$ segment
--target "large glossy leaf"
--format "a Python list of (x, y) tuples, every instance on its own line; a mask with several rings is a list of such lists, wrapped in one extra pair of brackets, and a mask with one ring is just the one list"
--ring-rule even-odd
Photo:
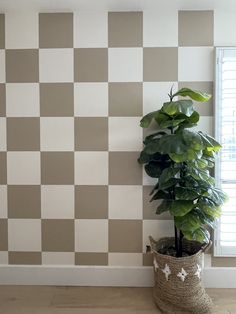
[(191, 201), (187, 200), (172, 200), (169, 209), (170, 213), (174, 216), (183, 216), (185, 215), (193, 209), (194, 205), (195, 204)]
[(178, 173), (179, 173), (180, 169), (179, 168), (175, 168), (172, 167), (164, 169), (161, 175), (160, 174), (159, 183), (160, 186), (161, 188), (162, 184), (168, 181), (173, 178), (175, 178)]
[(207, 197), (211, 200), (217, 205), (219, 206), (224, 204), (227, 200), (228, 198), (226, 194), (221, 190), (214, 187), (210, 188), (203, 194), (203, 195)]
[(189, 176), (190, 174), (194, 179), (198, 180), (202, 180), (211, 184), (214, 184), (215, 182), (214, 178), (210, 176), (209, 171), (204, 169), (191, 168), (189, 172)]
[(220, 206), (218, 206), (211, 200), (207, 198), (203, 197), (196, 203), (196, 207), (200, 209), (200, 210), (213, 217), (216, 218), (220, 217), (221, 211), (221, 210)]
[(160, 127), (165, 129), (166, 128), (174, 128), (181, 124), (184, 120), (185, 122), (185, 119), (170, 119), (166, 120), (160, 123), (159, 125)]
[(170, 197), (169, 193), (167, 193), (161, 190), (160, 190), (156, 192), (153, 196), (150, 201), (151, 202), (154, 200), (161, 199), (165, 199), (165, 200), (170, 198)]
[(184, 216), (180, 217), (175, 217), (175, 219), (174, 219), (176, 227), (182, 231), (192, 232), (199, 228), (200, 227), (202, 223), (200, 218), (192, 211), (190, 212)]
[(181, 200), (193, 200), (197, 198), (199, 196), (196, 189), (195, 188), (183, 187), (176, 187), (174, 191), (176, 199)]
[(193, 240), (198, 241), (202, 243), (204, 243), (202, 242), (208, 243), (210, 239), (210, 235), (207, 229), (200, 227), (192, 232), (190, 231), (183, 231), (184, 237), (189, 240)]
[(158, 206), (156, 210), (156, 214), (158, 215), (164, 212), (169, 211), (170, 207), (172, 201), (167, 200), (163, 200), (159, 206)]
[(153, 178), (159, 178), (162, 172), (162, 167), (160, 163), (158, 162), (151, 161), (150, 163), (149, 161), (149, 163), (145, 165), (145, 170), (148, 175)]
[(169, 155), (172, 160), (177, 163), (179, 163), (194, 160), (202, 157), (202, 151), (197, 151), (193, 149), (190, 148), (186, 150), (187, 151), (181, 154), (171, 153)]
[(164, 103), (161, 110), (165, 113), (171, 116), (181, 113), (188, 117), (190, 117), (194, 111), (193, 106), (193, 102), (190, 100), (179, 100), (177, 101), (173, 101)]
[(149, 127), (149, 126), (154, 118), (156, 117), (159, 111), (160, 110), (149, 113), (142, 118), (140, 122), (140, 126), (143, 128), (145, 128)]
[(160, 137), (164, 135), (167, 135), (167, 133), (163, 131), (160, 131), (156, 132), (150, 135), (146, 136), (145, 141), (144, 139), (144, 144), (146, 145), (153, 140)]
[(206, 93), (203, 93), (199, 91), (192, 90), (188, 88), (182, 88), (173, 95), (174, 96), (180, 96), (185, 97), (187, 96), (196, 101), (200, 102), (204, 102), (209, 101), (209, 100), (211, 97), (211, 95)]
[(161, 152), (163, 154), (169, 154), (171, 153), (182, 154), (186, 152), (188, 148), (184, 142), (183, 137), (179, 134), (174, 134), (172, 135), (167, 135), (162, 137), (159, 141), (159, 152)]
[(212, 137), (206, 134), (203, 134), (200, 130), (198, 133), (201, 137), (204, 145), (207, 151), (212, 152), (216, 152), (220, 150), (221, 149), (221, 145)]
[(183, 130), (182, 133), (183, 138), (187, 146), (188, 146), (194, 149), (195, 150), (202, 150), (204, 148), (203, 143), (203, 142), (200, 135), (194, 132), (192, 132), (188, 130)]
[(146, 153), (144, 152), (146, 151), (142, 151), (140, 154), (139, 159), (138, 157), (138, 161), (140, 164), (144, 164), (150, 162), (152, 159), (152, 155), (150, 155)]

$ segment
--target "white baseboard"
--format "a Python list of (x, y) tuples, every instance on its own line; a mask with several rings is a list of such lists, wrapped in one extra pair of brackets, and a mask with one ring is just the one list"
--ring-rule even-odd
[[(50, 285), (73, 286), (108, 286), (131, 287), (149, 287), (153, 286), (153, 271), (152, 267), (122, 267), (96, 266), (19, 266), (6, 266), (0, 266), (0, 285)], [(204, 270), (203, 282), (207, 288), (236, 288), (236, 268), (224, 267), (225, 268), (207, 267)]]

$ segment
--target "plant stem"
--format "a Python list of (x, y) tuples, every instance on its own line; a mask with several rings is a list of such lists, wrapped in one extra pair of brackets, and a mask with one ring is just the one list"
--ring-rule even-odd
[(178, 250), (179, 248), (178, 253), (178, 257), (182, 257), (183, 249), (182, 245), (183, 243), (183, 234), (181, 230), (180, 229), (179, 238), (179, 246)]
[(175, 247), (176, 253), (177, 255), (179, 250), (178, 243), (178, 234), (176, 226), (174, 227), (175, 229)]

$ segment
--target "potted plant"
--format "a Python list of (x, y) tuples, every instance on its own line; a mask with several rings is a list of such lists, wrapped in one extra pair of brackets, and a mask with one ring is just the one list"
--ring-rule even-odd
[(169, 95), (169, 101), (164, 103), (161, 109), (145, 115), (140, 122), (141, 128), (148, 128), (153, 122), (156, 129), (151, 135), (146, 136), (143, 149), (138, 160), (139, 164), (144, 164), (146, 173), (152, 178), (156, 178), (157, 182), (151, 193), (151, 202), (158, 200), (156, 215), (168, 211), (172, 215), (174, 223), (174, 238), (163, 238), (156, 242), (150, 237), (154, 261), (154, 273), (155, 277), (154, 298), (157, 305), (164, 313), (210, 313), (212, 306), (211, 300), (206, 293), (201, 282), (201, 263), (203, 252), (211, 244), (209, 229), (214, 227), (215, 221), (220, 215), (220, 209), (226, 198), (225, 193), (215, 187), (215, 181), (209, 171), (214, 167), (216, 154), (220, 150), (221, 146), (214, 138), (200, 131), (194, 131), (189, 128), (196, 127), (199, 120), (199, 113), (194, 109), (193, 101), (204, 102), (210, 100), (210, 95), (187, 88), (183, 88), (173, 94), (172, 88)]

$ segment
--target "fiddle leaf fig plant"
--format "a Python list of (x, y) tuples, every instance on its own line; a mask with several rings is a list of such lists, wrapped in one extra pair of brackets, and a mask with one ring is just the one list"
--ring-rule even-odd
[(142, 118), (140, 125), (143, 128), (148, 128), (151, 124), (156, 126), (156, 130), (150, 135), (146, 136), (143, 149), (138, 160), (139, 163), (145, 165), (145, 171), (150, 177), (158, 179), (151, 193), (151, 202), (159, 200), (156, 210), (156, 214), (160, 214), (167, 211), (173, 216), (175, 228), (175, 249), (177, 258), (182, 256), (182, 242), (184, 238), (201, 242), (210, 242), (210, 236), (209, 229), (214, 227), (215, 219), (219, 217), (221, 212), (221, 207), (227, 198), (226, 194), (215, 186), (215, 181), (209, 171), (214, 167), (216, 154), (220, 150), (221, 146), (213, 137), (200, 131), (194, 131), (190, 129), (196, 126), (199, 120), (199, 114), (194, 108), (193, 101), (206, 102), (211, 98), (211, 95), (187, 88), (183, 88), (173, 94), (172, 89), (169, 94), (169, 101), (164, 103), (160, 110), (149, 113)]

